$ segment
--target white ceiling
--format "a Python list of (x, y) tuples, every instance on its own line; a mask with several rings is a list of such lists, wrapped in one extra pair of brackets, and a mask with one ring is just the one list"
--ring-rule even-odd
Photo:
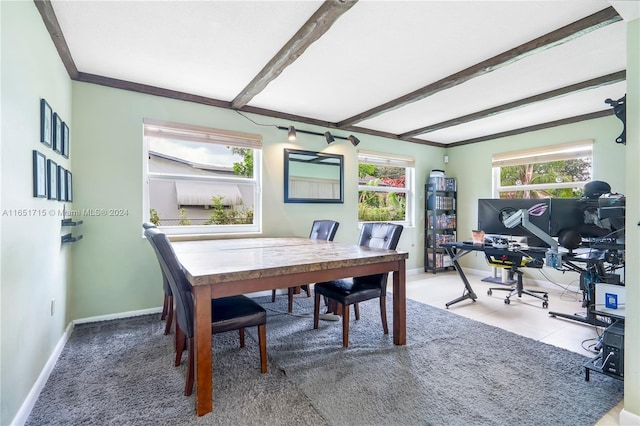
[[(333, 25), (240, 110), (261, 109), (275, 117), (295, 116), (311, 123), (327, 122), (325, 126), (339, 128), (342, 121), (403, 96), (610, 7), (610, 3), (602, 0), (554, 1), (359, 1), (339, 17)], [(80, 80), (91, 81), (97, 76), (111, 84), (121, 80), (208, 98), (229, 105), (322, 5), (323, 1), (70, 1), (52, 0), (51, 6)], [(345, 126), (345, 131), (366, 133), (397, 135), (624, 70), (626, 66), (626, 27), (621, 19), (551, 48), (547, 48), (489, 72), (416, 101)], [(613, 112), (604, 99), (619, 99), (626, 94), (626, 83), (621, 81), (522, 106), (487, 117), (402, 139), (437, 144), (465, 143), (493, 135), (602, 111)], [(283, 119), (278, 124), (286, 127), (290, 123)]]

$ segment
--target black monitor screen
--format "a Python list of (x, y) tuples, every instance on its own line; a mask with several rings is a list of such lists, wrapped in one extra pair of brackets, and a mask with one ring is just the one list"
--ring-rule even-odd
[(478, 229), (484, 231), (485, 234), (495, 234), (509, 236), (527, 237), (527, 242), (530, 247), (548, 247), (550, 246), (521, 225), (511, 228), (504, 227), (503, 219), (513, 213), (521, 209), (526, 209), (529, 213), (529, 222), (548, 234), (550, 222), (550, 199), (478, 199)]
[(617, 209), (612, 211), (610, 210), (603, 212), (607, 207), (615, 209), (616, 207), (621, 206), (624, 212), (624, 200), (620, 199), (582, 199), (572, 198), (570, 199), (559, 198), (555, 199), (551, 199), (551, 214), (550, 235), (557, 238), (563, 230), (571, 230), (579, 232), (582, 238), (601, 238), (605, 237), (620, 238), (623, 236), (616, 232), (624, 226), (624, 213), (620, 213), (622, 223), (617, 223), (615, 218), (603, 218), (609, 214), (617, 215)]
[(573, 198), (556, 198), (551, 200), (551, 211), (550, 215), (551, 219), (550, 228), (550, 235), (554, 237), (558, 237), (562, 231), (569, 230), (574, 230), (578, 231), (584, 224), (584, 215), (579, 203), (579, 199)]

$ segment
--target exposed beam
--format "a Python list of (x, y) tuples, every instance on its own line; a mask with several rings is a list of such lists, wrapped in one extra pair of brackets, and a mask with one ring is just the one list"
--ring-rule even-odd
[(471, 139), (455, 142), (447, 145), (447, 147), (455, 147), (506, 137), (559, 126), (570, 124), (613, 115), (613, 110), (610, 109), (600, 111), (549, 122), (507, 131), (499, 133)]
[(469, 80), (478, 77), (506, 66), (531, 55), (542, 52), (551, 48), (565, 43), (610, 24), (617, 22), (622, 19), (617, 13), (613, 7), (609, 7), (596, 13), (502, 53), (412, 92), (339, 122), (338, 127), (345, 127), (375, 117), (384, 113), (423, 99), (441, 91), (452, 88)]
[(212, 106), (226, 108), (230, 108), (230, 102), (173, 90), (161, 88), (154, 86), (137, 83), (88, 73), (79, 72), (78, 75), (74, 80), (82, 82), (91, 83), (114, 88), (163, 97), (173, 99), (182, 100)]
[(54, 11), (50, 0), (34, 0), (35, 5), (38, 10), (54, 44), (70, 78), (72, 79), (76, 79), (78, 75), (78, 70), (74, 62)]
[(622, 70), (617, 72), (578, 83), (567, 86), (540, 94), (525, 98), (505, 104), (452, 119), (410, 131), (399, 135), (400, 139), (411, 137), (477, 120), (503, 113), (536, 103), (562, 97), (569, 94), (592, 89), (626, 80), (626, 71)]
[(320, 7), (295, 34), (236, 97), (231, 103), (233, 109), (239, 109), (245, 106), (287, 67), (301, 56), (307, 48), (321, 37), (337, 20), (343, 14), (356, 4), (357, 0), (327, 0)]

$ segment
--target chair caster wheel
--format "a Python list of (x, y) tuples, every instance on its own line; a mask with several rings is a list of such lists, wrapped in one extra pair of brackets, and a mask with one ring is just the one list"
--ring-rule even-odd
[(492, 291), (490, 288), (487, 292), (487, 295), (491, 296), (492, 295)]
[(508, 305), (510, 304), (510, 300), (509, 298), (505, 298), (504, 303)]
[(543, 298), (546, 303), (549, 299), (548, 294), (544, 294), (543, 297)]
[(549, 302), (545, 301), (542, 303), (542, 307), (546, 309), (547, 307), (548, 309), (548, 303)]

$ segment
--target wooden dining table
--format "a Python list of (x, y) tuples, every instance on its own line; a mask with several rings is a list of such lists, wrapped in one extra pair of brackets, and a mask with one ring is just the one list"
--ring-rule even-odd
[(406, 278), (405, 263), (409, 253), (394, 250), (378, 249), (349, 244), (304, 238), (240, 238), (219, 240), (175, 241), (172, 245), (191, 285), (194, 299), (195, 335), (195, 386), (196, 412), (200, 416), (213, 411), (212, 350), (211, 321), (211, 299), (288, 287), (349, 277), (389, 272), (393, 272), (393, 341), (395, 345), (406, 345)]

